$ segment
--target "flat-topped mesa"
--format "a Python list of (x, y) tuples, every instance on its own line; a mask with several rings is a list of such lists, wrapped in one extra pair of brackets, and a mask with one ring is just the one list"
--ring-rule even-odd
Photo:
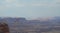
[(9, 33), (9, 29), (8, 24), (4, 23), (0, 23), (0, 33)]
[(24, 18), (16, 18), (16, 20), (27, 20)]
[(26, 20), (26, 18), (18, 17), (20, 18), (4, 18), (2, 19), (13, 20)]

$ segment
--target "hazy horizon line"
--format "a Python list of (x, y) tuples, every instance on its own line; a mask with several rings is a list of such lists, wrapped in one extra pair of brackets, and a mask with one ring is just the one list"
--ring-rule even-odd
[[(1, 18), (24, 18), (30, 20), (41, 18), (54, 18), (50, 16), (51, 17), (34, 17), (36, 18), (29, 17), (25, 18), (27, 17), (9, 17), (5, 16), (7, 17), (0, 17)], [(56, 17), (60, 17), (60, 16), (53, 16)]]

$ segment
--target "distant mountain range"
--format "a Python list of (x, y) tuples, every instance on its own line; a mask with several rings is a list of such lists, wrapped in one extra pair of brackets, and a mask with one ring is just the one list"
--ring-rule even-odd
[(39, 18), (32, 20), (26, 20), (26, 18), (10, 18), (12, 17), (2, 18), (0, 16), (0, 22), (7, 22), (8, 24), (12, 24), (16, 22), (22, 24), (32, 24), (30, 25), (35, 24), (51, 24), (49, 23), (53, 24), (57, 24), (60, 23), (60, 17), (56, 17), (46, 18)]
[(36, 28), (42, 28), (40, 29), (45, 28), (47, 28), (45, 27), (51, 28), (55, 26), (60, 26), (60, 17), (56, 17), (48, 18), (39, 18), (31, 20), (26, 20), (26, 18), (10, 18), (12, 17), (2, 18), (0, 16), (0, 23), (4, 22), (8, 24), (10, 28), (11, 32), (13, 30), (14, 32), (14, 29), (24, 29), (22, 30), (26, 29), (30, 29), (34, 30)]

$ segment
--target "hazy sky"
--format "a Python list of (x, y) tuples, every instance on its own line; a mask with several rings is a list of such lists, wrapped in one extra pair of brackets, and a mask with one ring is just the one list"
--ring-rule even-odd
[(60, 16), (60, 0), (0, 0), (0, 17), (24, 17), (29, 18), (42, 17), (49, 17), (56, 16)]

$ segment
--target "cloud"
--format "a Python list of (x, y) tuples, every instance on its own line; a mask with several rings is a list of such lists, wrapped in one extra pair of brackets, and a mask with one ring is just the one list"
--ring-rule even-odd
[(39, 0), (41, 1), (35, 1), (37, 0), (33, 1), (31, 0), (30, 4), (29, 2), (25, 3), (26, 2), (19, 2), (22, 0), (18, 1), (20, 0), (5, 0), (1, 3), (4, 5), (1, 5), (9, 8), (10, 7), (20, 7), (31, 6), (41, 6), (39, 7), (43, 6), (52, 7), (60, 6), (59, 3), (60, 5), (60, 0), (52, 0), (54, 1), (50, 0), (52, 1), (45, 0), (47, 1), (43, 1)]
[(16, 0), (5, 0), (6, 2), (11, 3), (16, 2)]
[(25, 7), (25, 4), (17, 2), (19, 1), (17, 0), (4, 0), (0, 2), (0, 11), (1, 11), (14, 8), (19, 7)]
[(1, 6), (10, 8), (13, 7), (24, 7), (24, 4), (18, 2), (18, 0), (4, 0), (4, 2), (3, 0), (1, 4), (3, 4)]
[(37, 3), (39, 4), (30, 4), (33, 6), (47, 6), (49, 4), (43, 4), (39, 3), (41, 4)]
[(15, 6), (16, 7), (24, 7), (24, 4), (18, 3), (18, 0), (6, 0), (7, 3), (9, 3), (5, 6), (10, 7), (8, 6), (13, 7)]
[(56, 2), (60, 2), (60, 0), (55, 0)]
[(14, 6), (19, 7), (24, 7), (26, 5), (22, 4), (17, 4)]
[(52, 0), (48, 1), (38, 1), (32, 2), (31, 6), (41, 6), (39, 7), (43, 6), (47, 7), (45, 6), (50, 7), (55, 7), (60, 6), (60, 0)]

